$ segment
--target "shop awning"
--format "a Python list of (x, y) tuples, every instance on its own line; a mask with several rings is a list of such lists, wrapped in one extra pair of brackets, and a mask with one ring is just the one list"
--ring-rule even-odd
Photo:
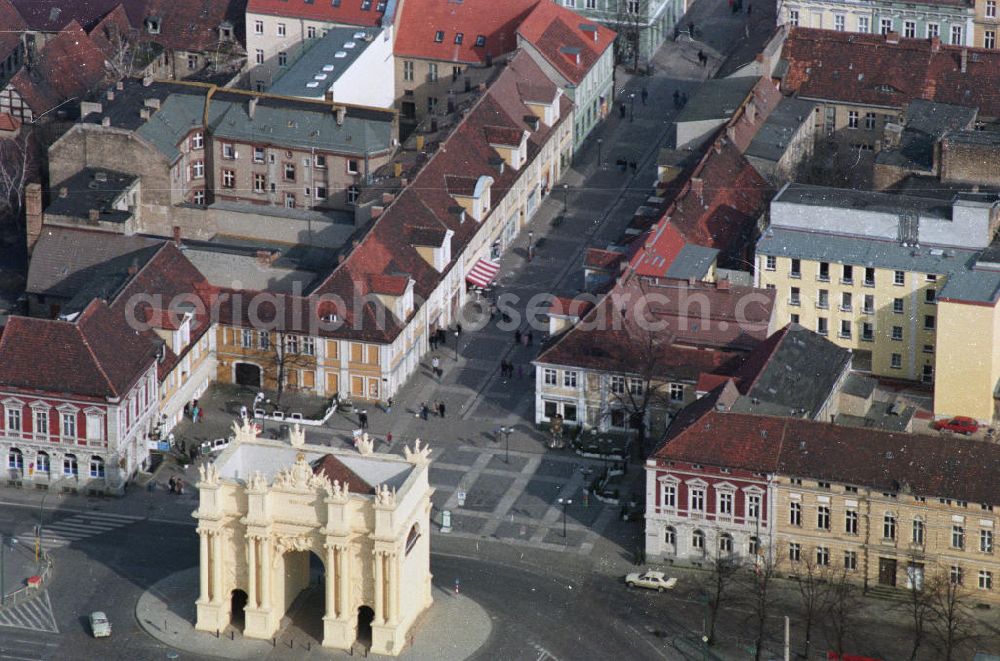
[(467, 281), (475, 286), (482, 287), (486, 287), (490, 285), (496, 277), (500, 269), (499, 263), (483, 258), (478, 260), (474, 267), (467, 275)]

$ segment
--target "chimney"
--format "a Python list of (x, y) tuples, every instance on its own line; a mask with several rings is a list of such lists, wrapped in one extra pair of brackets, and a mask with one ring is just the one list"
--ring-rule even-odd
[(716, 140), (713, 146), (716, 153), (717, 154), (721, 154), (723, 144), (722, 140)]
[(940, 52), (941, 41), (939, 36), (935, 36), (931, 38), (931, 52), (936, 53)]
[(731, 288), (731, 282), (727, 279), (721, 279), (716, 281), (716, 289), (722, 291), (729, 291)]
[(968, 49), (963, 48), (960, 55), (960, 70), (963, 74), (967, 72), (968, 64), (968, 58), (969, 56)]
[(156, 98), (148, 98), (144, 100), (144, 106), (153, 110), (159, 109), (161, 104), (160, 99)]
[(115, 99), (115, 95), (114, 90), (109, 89), (106, 93), (106, 97), (108, 101), (112, 101)]
[(346, 258), (346, 254), (342, 252), (338, 254), (337, 258), (337, 262), (338, 264), (343, 263), (343, 262)]
[(886, 34), (886, 44), (898, 44), (900, 40), (899, 32), (891, 31)]
[(402, 163), (398, 161), (393, 162), (393, 177), (400, 177), (402, 173)]
[(24, 201), (25, 207), (27, 238), (27, 251), (30, 256), (34, 246), (41, 234), (43, 223), (42, 198), (42, 193), (41, 184), (32, 182), (25, 186), (25, 197)]
[(81, 119), (92, 113), (100, 114), (103, 109), (101, 103), (97, 102), (82, 101), (80, 104), (80, 113)]
[(342, 126), (346, 115), (346, 107), (340, 106), (335, 109), (336, 115), (336, 122), (338, 126)]
[(100, 218), (100, 211), (97, 209), (89, 209), (88, 216), (88, 221), (92, 223), (98, 222)]
[(598, 28), (595, 26), (593, 33), (593, 38), (595, 42), (599, 42)]
[(110, 117), (106, 116), (103, 116), (101, 122), (101, 126), (104, 127), (110, 127), (111, 125), (111, 121)]
[(379, 217), (384, 211), (384, 206), (379, 206), (373, 205), (370, 209), (370, 218), (373, 220)]
[(124, 90), (124, 81), (120, 81), (116, 83), (116, 88), (119, 92), (120, 91)]
[(175, 244), (179, 246), (181, 242), (181, 230), (180, 226), (173, 226), (172, 231), (173, 240)]
[(419, 133), (415, 138), (415, 147), (417, 151), (423, 151), (425, 144), (425, 136)]
[[(255, 114), (255, 110), (259, 101), (258, 97), (250, 97), (248, 104), (248, 115), (250, 119), (253, 119)], [(338, 120), (338, 125), (340, 122)]]
[(143, 77), (142, 83), (144, 87), (148, 87), (152, 85), (154, 78), (150, 75), (148, 75)]
[(747, 105), (745, 111), (745, 115), (750, 122), (756, 122), (756, 107), (755, 103), (752, 99)]
[(140, 118), (144, 120), (148, 120), (150, 117), (150, 109), (147, 107), (142, 107), (144, 108), (140, 108)]
[(383, 192), (382, 197), (382, 202), (386, 205), (391, 204), (394, 199), (393, 193)]
[(256, 250), (256, 260), (259, 266), (269, 266), (272, 264), (278, 253), (267, 250)]
[(690, 181), (691, 181), (691, 191), (698, 196), (699, 200), (703, 202), (703, 179), (700, 177), (692, 177)]

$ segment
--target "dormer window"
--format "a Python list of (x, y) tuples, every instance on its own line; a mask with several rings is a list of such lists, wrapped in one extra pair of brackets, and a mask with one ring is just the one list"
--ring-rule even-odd
[(161, 21), (160, 17), (153, 16), (149, 17), (145, 20), (145, 25), (148, 33), (153, 35), (160, 34), (161, 25)]
[(228, 41), (232, 39), (233, 35), (233, 26), (229, 21), (225, 21), (221, 23), (219, 28), (220, 38), (221, 41)]
[(486, 36), (484, 35), (478, 35), (476, 39), (475, 46), (480, 48), (485, 47), (486, 43)]
[(367, 11), (371, 9), (371, 0), (362, 0), (361, 7), (362, 10)]
[(435, 43), (442, 43), (444, 38), (444, 31), (440, 30), (436, 31), (434, 39)]
[(461, 45), (463, 42), (464, 33), (459, 32), (455, 34), (454, 43), (457, 45)]

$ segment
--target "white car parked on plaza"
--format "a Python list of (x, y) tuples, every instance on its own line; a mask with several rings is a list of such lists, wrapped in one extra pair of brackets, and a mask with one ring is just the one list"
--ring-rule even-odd
[(663, 572), (649, 570), (643, 573), (637, 572), (628, 574), (625, 578), (625, 583), (630, 587), (640, 587), (650, 589), (654, 589), (661, 592), (666, 589), (671, 589), (677, 584), (677, 578), (673, 577), (667, 578)]

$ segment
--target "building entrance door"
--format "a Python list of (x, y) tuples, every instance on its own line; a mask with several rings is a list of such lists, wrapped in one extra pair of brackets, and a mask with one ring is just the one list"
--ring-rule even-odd
[(367, 606), (362, 606), (358, 609), (357, 632), (357, 642), (369, 649), (372, 643), (372, 623), (374, 619), (374, 610)]
[(895, 559), (879, 558), (879, 584), (887, 586), (896, 587), (896, 582), (897, 562)]
[(260, 388), (261, 384), (261, 370), (259, 366), (249, 363), (236, 363), (235, 368), (235, 382), (240, 385), (256, 388)]

